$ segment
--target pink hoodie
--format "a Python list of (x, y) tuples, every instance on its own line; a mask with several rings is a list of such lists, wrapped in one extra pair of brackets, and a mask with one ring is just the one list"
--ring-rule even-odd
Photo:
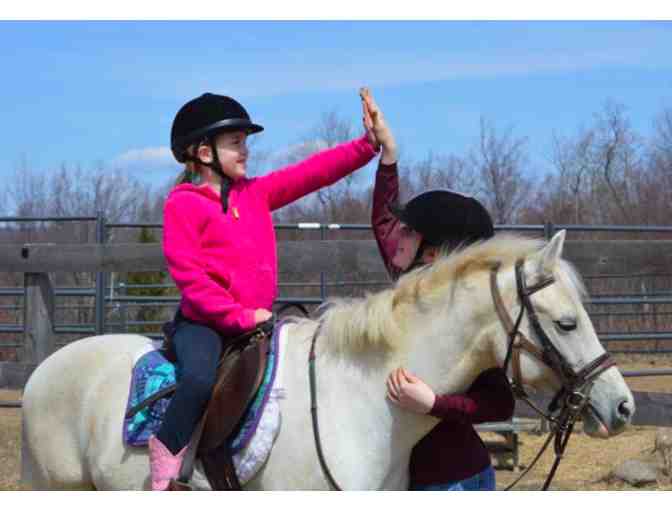
[(223, 214), (219, 194), (208, 187), (198, 187), (191, 184), (182, 184), (175, 187), (168, 196), (164, 209), (163, 248), (169, 271), (182, 295), (180, 307), (186, 317), (210, 326), (226, 335), (236, 335), (255, 327), (254, 313), (257, 308), (271, 309), (277, 295), (277, 262), (275, 233), (271, 216), (271, 212), (336, 181), (368, 163), (377, 153), (364, 135), (358, 139), (318, 153), (303, 161), (257, 178), (237, 180), (230, 188), (228, 213)]

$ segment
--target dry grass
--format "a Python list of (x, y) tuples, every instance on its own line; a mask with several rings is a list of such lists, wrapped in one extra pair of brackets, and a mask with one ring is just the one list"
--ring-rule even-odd
[[(626, 460), (644, 456), (652, 451), (655, 441), (656, 427), (638, 427), (631, 427), (620, 435), (608, 440), (593, 439), (579, 432), (575, 433), (570, 440), (551, 487), (557, 490), (638, 490), (627, 484), (620, 482), (608, 482), (604, 480), (614, 468)], [(517, 489), (524, 490), (538, 490), (543, 484), (555, 458), (551, 444), (533, 470), (518, 484)], [(672, 366), (672, 359), (668, 356), (652, 357), (640, 355), (615, 356), (621, 370), (634, 370), (656, 368), (667, 368)], [(627, 379), (628, 386), (634, 391), (653, 392), (672, 392), (672, 376), (657, 376), (632, 378)], [(546, 435), (520, 434), (520, 463), (525, 467), (531, 462), (545, 441)], [(517, 477), (511, 471), (497, 470), (498, 489), (505, 487)], [(668, 480), (660, 480), (658, 484), (643, 487), (639, 490), (672, 490), (672, 483)]]
[[(0, 490), (19, 490), (20, 464), (20, 409), (12, 409), (0, 408)], [(5, 390), (0, 389), (0, 400), (20, 400), (21, 396), (21, 392), (17, 391)]]
[[(662, 480), (657, 484), (644, 486), (638, 489), (621, 482), (609, 482), (605, 481), (610, 472), (625, 460), (644, 456), (652, 451), (657, 427), (631, 427), (622, 434), (608, 440), (592, 439), (581, 433), (575, 433), (571, 438), (551, 486), (554, 490), (672, 490), (672, 483), (668, 480)], [(555, 459), (551, 444), (535, 467), (517, 486), (515, 490), (540, 490)], [(534, 458), (546, 439), (546, 435), (520, 434), (520, 465), (526, 467)], [(497, 486), (502, 489), (515, 479), (518, 475), (506, 470), (497, 470)]]

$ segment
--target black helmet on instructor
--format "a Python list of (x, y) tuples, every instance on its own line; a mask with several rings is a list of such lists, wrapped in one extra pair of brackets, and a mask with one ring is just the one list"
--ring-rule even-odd
[(431, 246), (440, 246), (446, 243), (453, 245), (463, 244), (467, 245), (477, 241), (491, 238), (494, 234), (494, 228), (492, 220), (488, 212), (480, 202), (471, 196), (451, 190), (437, 189), (420, 193), (407, 202), (404, 206), (390, 206), (391, 211), (398, 219), (423, 236), (423, 242)]
[(209, 93), (205, 93), (200, 96), (191, 100), (182, 106), (175, 116), (171, 131), (171, 150), (177, 161), (183, 163), (188, 159), (186, 151), (188, 147), (205, 139), (212, 141), (213, 136), (223, 131), (243, 130), (250, 134), (257, 133), (263, 130), (263, 127), (252, 122), (248, 113), (240, 103), (230, 97)]

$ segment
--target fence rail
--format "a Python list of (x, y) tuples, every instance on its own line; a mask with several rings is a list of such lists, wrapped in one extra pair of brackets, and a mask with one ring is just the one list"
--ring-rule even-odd
[[(129, 223), (109, 222), (100, 211), (96, 216), (62, 217), (0, 217), (0, 223), (92, 222), (95, 226), (95, 244), (4, 244), (0, 250), (0, 266), (4, 271), (25, 273), (24, 287), (0, 288), (0, 298), (16, 298), (16, 303), (0, 304), (0, 311), (23, 310), (24, 323), (0, 324), (0, 333), (23, 335), (23, 342), (0, 343), (0, 348), (23, 347), (22, 357), (37, 347), (29, 340), (39, 335), (97, 333), (132, 327), (156, 326), (161, 321), (122, 320), (108, 315), (131, 309), (140, 310), (146, 307), (166, 308), (178, 302), (177, 296), (136, 296), (127, 293), (141, 287), (127, 284), (108, 284), (107, 277), (110, 273), (165, 270), (165, 265), (160, 244), (108, 243), (110, 233), (117, 229), (162, 228), (162, 224), (149, 222)], [(279, 242), (280, 289), (292, 295), (305, 289), (304, 296), (283, 296), (277, 303), (297, 303), (317, 305), (339, 289), (375, 288), (389, 283), (374, 241), (326, 241), (330, 233), (341, 231), (370, 231), (370, 225), (323, 223), (280, 224), (274, 225), (278, 231), (320, 231), (320, 240), (305, 242)], [(577, 265), (587, 281), (609, 278), (648, 277), (672, 277), (672, 240), (632, 241), (570, 241), (566, 243), (565, 256)], [(598, 293), (587, 300), (591, 316), (598, 319), (612, 320), (628, 316), (658, 320), (672, 313), (666, 306), (672, 304), (672, 289), (614, 295)], [(560, 228), (572, 232), (606, 232), (672, 234), (672, 226), (590, 225), (558, 225), (547, 222), (533, 225), (496, 225), (496, 231), (536, 232), (547, 238)], [(621, 332), (605, 331), (599, 334), (604, 343), (656, 342), (657, 352), (670, 352), (657, 342), (672, 341), (672, 331), (645, 331), (641, 330)], [(49, 272), (95, 272), (95, 286), (88, 288), (54, 288), (48, 276)], [(93, 312), (93, 321), (78, 323), (55, 323), (55, 315), (76, 308), (84, 313), (88, 309)], [(325, 265), (344, 267), (349, 264), (370, 277), (366, 279), (359, 274), (349, 278), (337, 270), (335, 281), (325, 281)], [(54, 300), (65, 298), (91, 299), (89, 305), (55, 305)], [(145, 289), (166, 290), (173, 285), (142, 285)], [(614, 310), (613, 306), (630, 306), (628, 310)], [(48, 326), (36, 326), (37, 317)], [(307, 273), (313, 280), (301, 283)], [(51, 339), (51, 348), (61, 345)]]

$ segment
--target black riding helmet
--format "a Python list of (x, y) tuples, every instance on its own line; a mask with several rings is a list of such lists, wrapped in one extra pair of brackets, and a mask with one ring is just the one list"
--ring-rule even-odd
[[(223, 211), (226, 212), (228, 203), (228, 191), (232, 181), (223, 173), (214, 144), (214, 137), (221, 132), (242, 130), (250, 134), (257, 133), (263, 130), (262, 126), (253, 123), (244, 107), (235, 100), (229, 97), (210, 93), (205, 93), (182, 106), (175, 116), (171, 131), (171, 151), (178, 162), (194, 161), (198, 163), (211, 168), (222, 177), (222, 188), (220, 193), (222, 198)], [(195, 157), (188, 155), (187, 150), (191, 145), (203, 142), (209, 143), (213, 153), (213, 162), (208, 164)]]
[(450, 190), (438, 189), (420, 193), (407, 202), (404, 206), (394, 205), (390, 206), (390, 210), (398, 219), (423, 236), (423, 242), (431, 246), (440, 246), (446, 243), (453, 245), (461, 244), (467, 245), (479, 240), (484, 240), (494, 236), (494, 229), (492, 220), (489, 214), (480, 202), (471, 196)]

